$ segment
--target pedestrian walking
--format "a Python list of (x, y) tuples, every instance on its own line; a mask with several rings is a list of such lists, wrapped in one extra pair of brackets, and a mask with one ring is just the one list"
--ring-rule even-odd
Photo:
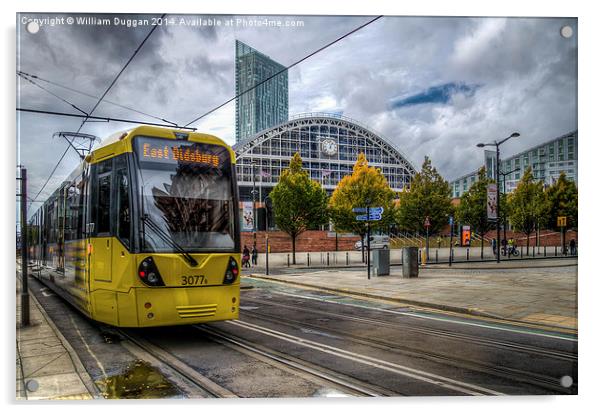
[(575, 239), (571, 239), (569, 246), (570, 246), (570, 254), (572, 255), (576, 255), (576, 244)]
[(502, 254), (503, 255), (505, 256), (507, 253), (507, 247), (508, 243), (506, 239), (505, 238), (501, 240), (501, 244)]
[(255, 266), (257, 265), (258, 253), (257, 248), (256, 250), (256, 245), (254, 244), (251, 251), (251, 257), (252, 265)]
[(493, 251), (493, 255), (496, 256), (497, 254), (497, 240), (494, 238), (491, 243)]
[(248, 247), (245, 245), (243, 249), (242, 258), (242, 264), (243, 268), (249, 268), (251, 267), (250, 262), (250, 255)]

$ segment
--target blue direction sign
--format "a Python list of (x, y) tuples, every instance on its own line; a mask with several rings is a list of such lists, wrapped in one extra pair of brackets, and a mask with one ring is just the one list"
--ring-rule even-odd
[[(382, 207), (370, 207), (369, 209), (369, 213), (372, 214), (381, 214), (384, 212), (384, 208)], [(352, 209), (352, 210), (354, 213), (358, 213), (365, 214), (366, 212), (366, 208), (362, 207), (357, 207)]]
[(370, 214), (368, 215), (365, 214), (361, 215), (357, 215), (356, 218), (357, 221), (378, 221), (382, 219), (382, 215), (378, 214)]

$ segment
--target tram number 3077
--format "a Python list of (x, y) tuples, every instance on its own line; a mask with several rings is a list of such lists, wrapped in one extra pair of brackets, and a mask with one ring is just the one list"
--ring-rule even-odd
[(186, 285), (200, 285), (207, 284), (207, 281), (204, 275), (191, 275), (189, 276), (181, 276), (181, 285), (185, 286)]

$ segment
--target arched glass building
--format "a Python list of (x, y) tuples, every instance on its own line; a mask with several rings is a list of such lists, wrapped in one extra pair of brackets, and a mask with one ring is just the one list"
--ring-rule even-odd
[(294, 153), (299, 152), (303, 160), (303, 167), (309, 171), (311, 178), (321, 183), (324, 188), (331, 192), (345, 175), (351, 174), (359, 153), (364, 152), (370, 165), (380, 168), (393, 190), (400, 191), (408, 184), (416, 172), (414, 167), (396, 146), (384, 138), (356, 121), (346, 117), (327, 113), (309, 113), (293, 116), (287, 121), (238, 143), (233, 147), (237, 157), (237, 173), (241, 200), (252, 200), (251, 192), (254, 174), (256, 188), (262, 187), (262, 196), (255, 199), (262, 201), (272, 187), (276, 185), (282, 169), (287, 168)]
[[(325, 113), (308, 113), (294, 116), (287, 121), (258, 133), (251, 137), (239, 142), (233, 147), (237, 158), (237, 177), (241, 201), (253, 201), (253, 186), (256, 190), (254, 199), (260, 204), (256, 207), (261, 209), (268, 194), (277, 183), (282, 170), (288, 167), (291, 157), (298, 151), (303, 159), (303, 167), (309, 172), (312, 179), (318, 181), (330, 194), (345, 175), (351, 174), (359, 153), (364, 152), (371, 166), (379, 167), (386, 177), (392, 189), (399, 192), (408, 184), (416, 172), (414, 167), (396, 146), (365, 126), (347, 117)], [(257, 215), (258, 229), (265, 228), (265, 212)]]

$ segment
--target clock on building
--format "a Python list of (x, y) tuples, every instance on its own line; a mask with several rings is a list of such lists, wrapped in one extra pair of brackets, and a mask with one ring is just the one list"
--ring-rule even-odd
[(336, 141), (330, 138), (326, 138), (321, 141), (321, 151), (327, 155), (332, 156), (336, 154), (337, 152), (337, 145)]

